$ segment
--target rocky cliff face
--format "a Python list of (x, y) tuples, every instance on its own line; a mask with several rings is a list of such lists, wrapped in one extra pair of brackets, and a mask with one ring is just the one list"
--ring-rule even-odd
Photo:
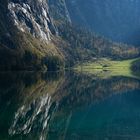
[(62, 60), (63, 59), (61, 54), (59, 50), (52, 41), (55, 37), (56, 30), (49, 13), (49, 10), (48, 1), (44, 0), (6, 0), (4, 1), (0, 1), (0, 19), (1, 17), (0, 24), (0, 70), (15, 69), (13, 70), (24, 69), (35, 69), (35, 67), (39, 67), (37, 69), (43, 66), (44, 68), (44, 63), (48, 65), (49, 62), (50, 66), (53, 60), (52, 56), (53, 57), (57, 58), (57, 60), (61, 59)]
[(52, 29), (54, 32), (54, 27), (48, 12), (48, 5), (46, 0), (35, 0), (37, 1), (29, 0), (10, 0), (8, 4), (8, 8), (10, 12), (10, 16), (11, 16), (14, 23), (18, 28), (19, 29), (23, 32), (27, 31), (31, 33), (33, 36), (38, 38), (38, 37), (44, 40), (49, 41), (51, 38), (51, 33)]
[[(90, 60), (96, 57), (111, 57), (115, 56), (115, 58), (131, 58), (135, 57), (139, 55), (139, 50), (134, 47), (130, 47), (128, 48), (122, 45), (116, 45), (100, 37), (96, 37), (95, 35), (85, 31), (81, 30), (77, 27), (73, 26), (73, 21), (71, 21), (69, 5), (66, 0), (6, 0), (4, 1), (0, 1), (0, 63), (0, 70), (10, 70), (29, 69), (31, 70), (43, 68), (55, 68), (65, 63), (68, 66), (74, 65), (77, 62), (85, 60)], [(55, 35), (58, 33), (58, 36)]]

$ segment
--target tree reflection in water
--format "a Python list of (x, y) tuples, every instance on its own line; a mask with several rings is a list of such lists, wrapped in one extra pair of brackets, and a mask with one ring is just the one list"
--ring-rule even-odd
[[(139, 136), (138, 131), (140, 127), (135, 125), (140, 121), (139, 111), (140, 107), (140, 103), (137, 101), (139, 97), (138, 93), (140, 90), (140, 81), (136, 79), (129, 78), (123, 77), (114, 77), (106, 79), (101, 79), (91, 75), (76, 74), (72, 72), (59, 72), (55, 73), (6, 73), (0, 74), (0, 111), (2, 112), (0, 116), (0, 139), (38, 139), (43, 140), (47, 139), (51, 140), (58, 139), (62, 140), (65, 139), (95, 139), (99, 140), (107, 137), (112, 135), (112, 139), (122, 138), (126, 136), (130, 138)], [(131, 109), (131, 113), (129, 112)]]

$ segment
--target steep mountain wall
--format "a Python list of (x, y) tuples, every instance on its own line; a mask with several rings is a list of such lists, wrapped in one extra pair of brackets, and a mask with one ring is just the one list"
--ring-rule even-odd
[(125, 59), (137, 57), (140, 53), (139, 49), (134, 47), (121, 44), (115, 44), (101, 37), (98, 37), (94, 34), (75, 26), (73, 26), (73, 22), (70, 15), (70, 10), (68, 5), (65, 0), (16, 0), (7, 0), (5, 1), (0, 1), (0, 64), (0, 70), (38, 70), (43, 69), (55, 70), (65, 65), (71, 66), (80, 61), (84, 61), (91, 60), (96, 57), (108, 57), (116, 59)]
[(63, 60), (62, 55), (58, 48), (52, 43), (51, 39), (54, 38), (56, 31), (52, 21), (51, 20), (48, 10), (48, 4), (46, 0), (39, 0), (35, 1), (31, 0), (11, 0), (7, 1), (0, 1), (0, 18), (2, 19), (0, 22), (0, 70), (4, 70), (11, 69), (15, 70), (24, 69), (39, 69), (44, 66), (50, 64), (49, 60), (54, 61), (51, 57), (55, 57), (55, 62), (60, 59)]
[(53, 28), (53, 24), (51, 21), (48, 11), (48, 5), (46, 0), (35, 0), (37, 1), (29, 0), (10, 0), (10, 2), (8, 4), (8, 8), (10, 12), (10, 14), (14, 23), (18, 28), (19, 29), (24, 32), (25, 31), (26, 31), (30, 32), (33, 36), (37, 37), (41, 37), (39, 38), (49, 41), (51, 37), (51, 31)]
[(140, 17), (139, 19), (140, 11), (140, 1), (138, 0), (66, 0), (68, 10), (69, 10), (70, 15), (72, 22), (87, 28), (101, 35), (111, 39), (117, 42), (121, 42), (138, 46), (140, 46)]

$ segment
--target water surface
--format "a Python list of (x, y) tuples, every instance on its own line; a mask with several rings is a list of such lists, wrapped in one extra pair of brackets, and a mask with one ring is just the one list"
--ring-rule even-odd
[(93, 75), (70, 72), (37, 73), (28, 73), (0, 73), (0, 139), (3, 140), (76, 140), (140, 140), (140, 80), (136, 78), (130, 78), (118, 76), (116, 77), (100, 78)]

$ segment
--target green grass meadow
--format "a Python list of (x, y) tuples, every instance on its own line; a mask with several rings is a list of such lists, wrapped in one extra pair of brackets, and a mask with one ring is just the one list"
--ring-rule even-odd
[(140, 61), (140, 58), (130, 59), (129, 60), (115, 61), (110, 59), (104, 58), (100, 58), (102, 59), (98, 59), (91, 62), (87, 62), (80, 65), (76, 65), (74, 68), (75, 71), (89, 74), (92, 74), (98, 77), (105, 78), (111, 77), (114, 76), (118, 76), (133, 77), (137, 77), (135, 76), (134, 76), (131, 68), (133, 63), (133, 62), (138, 61)]

